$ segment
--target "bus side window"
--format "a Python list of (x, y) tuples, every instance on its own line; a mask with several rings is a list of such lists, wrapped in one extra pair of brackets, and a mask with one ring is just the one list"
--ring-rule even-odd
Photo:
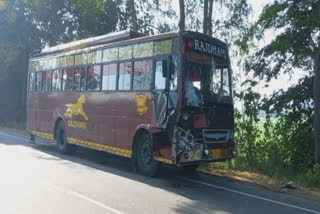
[(163, 73), (162, 68), (163, 70), (162, 60), (157, 60), (155, 64), (155, 89), (160, 90), (164, 90), (166, 87), (166, 79), (167, 78), (163, 77)]
[(121, 90), (130, 90), (131, 86), (131, 62), (124, 62), (119, 64), (119, 76), (118, 89)]
[(42, 91), (50, 91), (51, 89), (51, 71), (45, 71), (47, 72), (43, 72), (42, 75)]
[(69, 69), (64, 69), (63, 72), (63, 79), (62, 90), (65, 91), (70, 91), (72, 90), (73, 76), (73, 68), (67, 68)]
[(88, 66), (87, 69), (87, 84), (88, 90), (92, 91), (96, 91), (100, 90), (101, 70), (101, 66), (99, 65), (95, 65), (97, 66)]
[(52, 90), (55, 91), (60, 91), (61, 89), (62, 74), (62, 70), (55, 70), (54, 72), (53, 70), (52, 83)]
[(42, 72), (37, 72), (36, 79), (36, 91), (41, 91), (41, 84), (42, 76)]
[(107, 65), (103, 65), (102, 83), (102, 90), (115, 90), (116, 88), (117, 70), (117, 64), (105, 64)]
[(74, 80), (73, 89), (76, 90), (80, 90), (82, 91), (86, 90), (86, 71), (85, 67), (76, 67), (74, 70)]
[(36, 85), (36, 75), (33, 71), (31, 74), (30, 72), (29, 81), (29, 91), (35, 91)]
[(133, 89), (136, 90), (149, 90), (151, 89), (152, 71), (152, 60), (144, 60), (142, 61), (135, 61), (134, 64)]

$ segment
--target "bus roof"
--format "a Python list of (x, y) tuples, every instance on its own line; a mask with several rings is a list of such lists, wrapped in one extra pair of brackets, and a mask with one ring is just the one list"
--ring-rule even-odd
[(199, 37), (205, 39), (212, 39), (216, 42), (223, 46), (223, 47), (228, 48), (226, 44), (220, 40), (210, 36), (197, 32), (188, 31), (170, 32), (154, 35), (149, 36), (135, 31), (129, 30), (115, 32), (99, 36), (71, 42), (43, 49), (39, 55), (35, 55), (32, 59), (36, 59), (53, 55), (59, 55), (68, 53), (77, 52), (81, 50), (87, 50), (94, 49), (105, 46), (116, 46), (120, 44), (125, 45), (137, 42), (148, 41), (156, 39), (164, 39), (176, 36), (180, 33), (184, 36), (194, 36)]
[(127, 30), (123, 31), (115, 32), (103, 35), (75, 41), (55, 46), (43, 49), (41, 52), (41, 55), (46, 55), (58, 53), (63, 52), (67, 52), (72, 50), (86, 48), (94, 46), (98, 46), (104, 44), (120, 41), (146, 36), (145, 34), (129, 30)]

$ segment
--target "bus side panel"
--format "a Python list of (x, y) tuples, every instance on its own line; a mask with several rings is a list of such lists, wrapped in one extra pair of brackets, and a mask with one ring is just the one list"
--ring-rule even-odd
[[(95, 146), (99, 144), (130, 150), (132, 149), (132, 143), (138, 127), (142, 125), (149, 128), (156, 127), (156, 122), (152, 98), (150, 92), (63, 92), (61, 93), (39, 93), (29, 94), (28, 99), (28, 119), (27, 124), (28, 130), (41, 132), (53, 136), (55, 123), (58, 117), (62, 117), (64, 121), (68, 137), (71, 143), (79, 144), (84, 143), (87, 145), (93, 142)], [(171, 159), (171, 147), (168, 145), (155, 148), (155, 156), (167, 159)], [(84, 96), (84, 102), (80, 102), (81, 96)]]
[(134, 136), (136, 132), (137, 127), (143, 124), (150, 127), (152, 124), (152, 118), (153, 112), (151, 96), (150, 92), (118, 92), (117, 94), (116, 109), (115, 113), (116, 123), (116, 142), (119, 147), (128, 149), (132, 149), (132, 145)]
[(36, 123), (35, 118), (35, 94), (33, 93), (28, 93), (27, 98), (27, 102), (26, 121), (26, 127), (27, 131), (35, 130), (36, 129), (35, 126)]

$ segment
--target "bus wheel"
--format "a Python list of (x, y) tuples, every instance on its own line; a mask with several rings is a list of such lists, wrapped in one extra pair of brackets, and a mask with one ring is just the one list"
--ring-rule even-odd
[(154, 159), (153, 149), (151, 141), (150, 135), (146, 134), (142, 134), (138, 139), (138, 143), (136, 151), (137, 152), (136, 156), (137, 160), (137, 168), (138, 172), (146, 176), (151, 177), (155, 176), (157, 172), (159, 167), (159, 163), (156, 161)]
[(197, 164), (194, 164), (190, 165), (186, 165), (182, 166), (182, 167), (184, 171), (184, 173), (192, 175), (193, 174), (195, 174), (197, 169), (199, 165)]
[(73, 154), (75, 152), (76, 146), (71, 144), (67, 143), (66, 133), (65, 131), (65, 127), (63, 122), (60, 122), (57, 127), (56, 130), (56, 143), (57, 149), (60, 153), (65, 154)]

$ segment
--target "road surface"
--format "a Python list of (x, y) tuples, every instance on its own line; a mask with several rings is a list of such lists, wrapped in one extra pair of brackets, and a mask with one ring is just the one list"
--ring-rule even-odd
[(59, 155), (52, 145), (40, 145), (32, 146), (27, 143), (29, 136), (6, 131), (0, 131), (0, 213), (5, 214), (52, 214), (90, 213), (98, 214), (107, 213), (116, 214), (129, 213), (146, 214), (157, 213), (161, 214), (168, 213), (189, 213), (248, 214), (252, 213), (281, 214), (315, 213), (320, 214), (320, 204), (280, 193), (273, 192), (258, 188), (254, 186), (217, 177), (198, 174), (190, 177), (182, 175), (182, 170), (171, 167), (163, 167), (157, 178), (147, 178), (132, 172), (128, 159), (122, 158), (104, 153), (80, 148), (74, 156)]

